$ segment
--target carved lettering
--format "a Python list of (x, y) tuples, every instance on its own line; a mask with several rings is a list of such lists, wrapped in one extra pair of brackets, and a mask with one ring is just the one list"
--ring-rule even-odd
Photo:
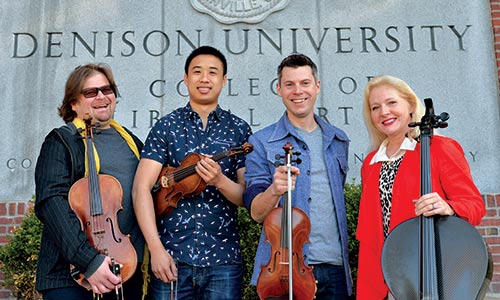
[(254, 108), (249, 108), (250, 116), (249, 121), (249, 125), (252, 126), (260, 126), (261, 123), (255, 123), (254, 116), (253, 111), (254, 113)]
[(19, 161), (19, 160), (15, 158), (11, 158), (6, 161), (6, 165), (9, 170), (13, 171), (20, 168), (26, 170), (31, 168), (32, 166), (32, 159), (28, 158), (23, 158), (23, 159)]
[[(37, 38), (36, 40), (35, 36), (29, 33), (14, 33), (13, 55), (12, 57), (15, 58), (25, 58), (30, 57), (37, 51), (38, 45)], [(27, 47), (23, 50), (25, 50), (27, 54), (19, 54), (18, 52), (20, 45), (23, 45)], [(20, 40), (24, 40), (26, 42), (24, 43), (20, 42)]]
[(46, 57), (61, 57), (62, 55), (63, 54), (59, 52), (58, 54), (52, 54), (53, 46), (58, 46), (56, 47), (61, 48), (61, 41), (54, 42), (53, 39), (54, 36), (62, 36), (62, 32), (48, 32), (47, 35), (48, 35), (47, 46), (47, 53)]
[(149, 120), (150, 120), (149, 126), (150, 128), (161, 118), (160, 113), (159, 111), (155, 110), (150, 110), (150, 116)]
[(354, 164), (358, 164), (358, 163), (362, 164), (364, 160), (365, 156), (364, 157), (364, 153), (358, 154), (359, 153), (354, 153)]
[(340, 107), (337, 109), (345, 111), (344, 112), (344, 123), (342, 124), (346, 125), (350, 125), (348, 115), (348, 110), (352, 110), (355, 108), (351, 107)]
[(228, 96), (237, 96), (240, 94), (237, 92), (233, 92), (232, 83), (232, 79), (229, 79), (228, 77), (227, 84)]
[(340, 91), (344, 94), (348, 95), (353, 93), (355, 92), (357, 88), (357, 84), (355, 79), (351, 77), (343, 77), (339, 82), (338, 86)]
[(478, 151), (475, 152), (469, 151), (469, 155), (470, 154), (472, 158), (472, 162), (475, 162), (476, 160), (476, 156), (478, 152)]
[[(154, 80), (149, 86), (149, 91), (151, 95), (157, 98), (160, 98), (164, 96), (165, 94), (164, 90), (165, 80)], [(158, 88), (161, 91), (157, 91)], [(160, 86), (157, 88), (155, 87)]]
[[(270, 51), (280, 54), (314, 51), (316, 53), (323, 51), (342, 54), (351, 53), (373, 53), (426, 50), (435, 51), (446, 51), (445, 46), (455, 48), (460, 51), (467, 51), (467, 37), (472, 25), (453, 25), (390, 26), (383, 28), (378, 28), (373, 26), (353, 27), (324, 27), (320, 29), (306, 28), (278, 28), (270, 30), (245, 28), (237, 29), (222, 29), (220, 33), (224, 43), (223, 51), (235, 55), (241, 55), (248, 52), (260, 55), (266, 55)], [(153, 57), (162, 56), (168, 54), (180, 56), (187, 55), (194, 49), (200, 46), (206, 35), (215, 33), (200, 29), (185, 31), (177, 29), (169, 33), (159, 30), (155, 30), (145, 33), (143, 37), (137, 37), (135, 31), (128, 30), (121, 33), (109, 30), (85, 32), (50, 32), (40, 35), (28, 32), (13, 32), (12, 58), (22, 59), (28, 58), (36, 54), (39, 49), (38, 44), (46, 44), (43, 55), (47, 58), (59, 58), (67, 56), (64, 49), (71, 49), (70, 57), (77, 57), (87, 54), (94, 58), (105, 57), (114, 57), (118, 52), (121, 57), (129, 57), (136, 54), (141, 46), (144, 53)], [(456, 44), (445, 44), (440, 41), (445, 40), (456, 40)], [(169, 50), (175, 47), (175, 52)], [(78, 51), (83, 48), (84, 52)]]
[(249, 78), (249, 87), (250, 91), (249, 96), (259, 96), (260, 94), (259, 90), (258, 92), (259, 86), (259, 78)]

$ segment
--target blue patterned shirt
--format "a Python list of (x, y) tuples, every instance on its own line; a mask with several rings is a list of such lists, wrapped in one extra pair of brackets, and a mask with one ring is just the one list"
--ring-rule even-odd
[[(205, 189), (200, 195), (190, 198), (183, 198), (178, 203), (178, 207), (164, 218), (158, 221), (158, 228), (161, 239), (165, 247), (178, 261), (195, 266), (212, 266), (230, 263), (241, 263), (240, 244), (240, 238), (237, 227), (237, 206), (229, 201), (213, 186), (207, 185)], [(212, 155), (227, 151), (232, 147), (239, 146), (246, 142), (251, 134), (251, 127), (243, 120), (217, 106), (216, 110), (209, 114), (205, 131), (201, 119), (188, 103), (185, 107), (179, 108), (163, 117), (156, 123), (149, 133), (140, 157), (151, 159), (173, 167), (178, 167), (186, 156), (191, 153), (196, 153)], [(244, 167), (245, 158), (242, 154), (225, 158), (219, 161), (222, 171), (227, 177), (236, 182), (238, 169)]]

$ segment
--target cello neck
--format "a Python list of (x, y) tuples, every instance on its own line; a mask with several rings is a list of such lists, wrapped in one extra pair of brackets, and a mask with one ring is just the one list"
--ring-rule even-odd
[[(426, 217), (422, 215), (420, 217), (420, 258), (419, 283), (421, 294), (421, 299), (435, 300), (439, 300), (438, 277), (436, 253), (435, 226), (434, 217)], [(427, 194), (432, 192), (432, 188), (430, 164), (430, 136), (424, 134), (421, 138), (421, 195)]]
[[(437, 269), (436, 244), (435, 227), (435, 217), (419, 216), (419, 250), (419, 283), (420, 299), (439, 300), (439, 281), (438, 277), (440, 275)], [(446, 121), (448, 117), (446, 112), (437, 117), (434, 113), (432, 99), (426, 98), (424, 100), (426, 108), (426, 112), (419, 123), (410, 123), (410, 127), (420, 126), (420, 139), (420, 194), (421, 196), (432, 192), (431, 164), (430, 163), (430, 144), (434, 129), (439, 127), (443, 128), (447, 126)]]

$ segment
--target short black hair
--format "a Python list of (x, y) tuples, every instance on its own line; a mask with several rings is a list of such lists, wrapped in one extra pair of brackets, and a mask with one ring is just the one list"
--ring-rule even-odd
[(200, 55), (212, 55), (216, 57), (222, 62), (223, 68), (223, 76), (227, 74), (227, 62), (225, 56), (217, 49), (213, 47), (209, 46), (200, 46), (200, 47), (193, 50), (186, 60), (184, 69), (186, 76), (188, 73), (189, 65), (194, 58)]
[(304, 66), (310, 66), (312, 70), (313, 76), (316, 82), (318, 79), (318, 70), (316, 64), (307, 56), (303, 54), (297, 53), (299, 54), (292, 54), (284, 58), (281, 62), (277, 69), (278, 83), (279, 84), (281, 80), (283, 68), (287, 67), (296, 68)]

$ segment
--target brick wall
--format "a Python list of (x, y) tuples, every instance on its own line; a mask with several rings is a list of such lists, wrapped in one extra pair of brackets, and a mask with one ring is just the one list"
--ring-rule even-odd
[(500, 216), (499, 212), (500, 202), (500, 194), (489, 194), (483, 196), (486, 204), (486, 214), (481, 223), (477, 228), (489, 247), (492, 256), (494, 269), (492, 281), (490, 288), (491, 292), (496, 293), (500, 293), (500, 236), (499, 232), (500, 226)]
[(497, 66), (497, 72), (499, 79), (499, 83), (500, 81), (500, 0), (490, 0), (491, 13), (494, 38), (494, 44), (495, 54)]
[[(494, 273), (491, 286), (491, 292), (500, 293), (500, 233), (499, 235), (500, 221), (499, 209), (500, 203), (500, 194), (494, 195), (485, 195), (485, 199), (487, 208), (487, 214), (480, 226), (481, 233), (490, 247), (494, 263)], [(497, 74), (500, 84), (500, 0), (490, 0), (491, 14), (494, 39), (494, 46), (497, 68)]]
[[(8, 242), (8, 236), (15, 228), (21, 224), (23, 217), (28, 210), (32, 206), (32, 202), (6, 202), (0, 203), (0, 246)], [(10, 291), (4, 288), (0, 288), (0, 299), (12, 299)], [(0, 271), (0, 281), (3, 281), (3, 275)]]

